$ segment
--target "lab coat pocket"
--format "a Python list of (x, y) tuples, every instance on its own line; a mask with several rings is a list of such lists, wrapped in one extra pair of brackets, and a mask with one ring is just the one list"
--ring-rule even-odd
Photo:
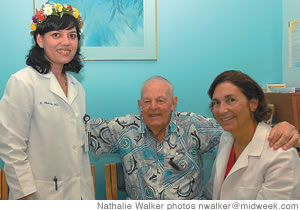
[(61, 181), (57, 180), (56, 182), (52, 181), (36, 180), (37, 192), (30, 196), (30, 199), (39, 200), (62, 200), (63, 198), (63, 181)]

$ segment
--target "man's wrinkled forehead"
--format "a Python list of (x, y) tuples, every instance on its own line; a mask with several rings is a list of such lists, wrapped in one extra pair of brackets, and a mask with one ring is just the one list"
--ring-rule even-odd
[[(172, 87), (168, 82), (161, 80), (152, 80), (144, 83), (141, 90), (141, 99), (148, 96), (151, 91), (156, 91), (157, 97), (161, 96), (162, 97), (171, 97), (172, 95)], [(166, 93), (167, 95), (164, 94)], [(145, 92), (146, 91), (148, 92)], [(160, 94), (162, 95), (159, 95)]]

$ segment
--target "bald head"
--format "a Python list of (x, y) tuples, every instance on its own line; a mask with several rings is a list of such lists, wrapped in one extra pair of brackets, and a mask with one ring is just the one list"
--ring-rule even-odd
[(141, 98), (143, 98), (145, 87), (150, 83), (154, 81), (159, 81), (165, 83), (168, 87), (168, 91), (170, 95), (169, 95), (171, 99), (174, 95), (174, 87), (171, 82), (164, 78), (164, 77), (156, 75), (157, 76), (153, 76), (146, 80), (143, 84), (141, 90)]

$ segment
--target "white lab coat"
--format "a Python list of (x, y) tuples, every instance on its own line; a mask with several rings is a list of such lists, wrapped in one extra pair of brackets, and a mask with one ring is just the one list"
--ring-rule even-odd
[[(66, 97), (53, 73), (51, 72), (45, 75), (39, 73), (30, 67), (27, 67), (11, 76), (7, 84), (3, 97), (0, 102), (0, 158), (4, 161), (6, 176), (9, 185), (10, 191), (9, 195), (10, 199), (16, 199), (27, 196), (27, 199), (94, 199), (94, 190), (91, 173), (90, 164), (88, 153), (84, 151), (85, 137), (85, 133), (83, 119), (85, 112), (85, 95), (84, 90), (78, 81), (71, 75), (67, 73), (68, 83), (68, 97)], [(57, 181), (54, 180), (56, 176)]]
[(239, 157), (224, 181), (224, 177), (228, 161), (234, 140), (231, 134), (226, 132), (222, 135), (212, 173), (211, 179), (208, 185), (205, 193), (207, 197), (212, 196), (212, 199), (223, 199), (228, 200), (232, 199), (237, 200), (259, 200), (268, 199), (273, 200), (280, 199), (284, 200), (289, 199), (297, 200), (300, 199), (300, 160), (296, 151), (293, 147), (287, 151), (280, 149), (276, 151), (269, 146), (267, 139), (271, 128), (266, 124), (261, 122), (258, 125), (252, 140), (247, 146)]

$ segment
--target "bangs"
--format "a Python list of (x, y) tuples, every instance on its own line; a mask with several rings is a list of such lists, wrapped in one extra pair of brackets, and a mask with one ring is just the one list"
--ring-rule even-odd
[(60, 21), (58, 23), (57, 30), (61, 30), (66, 29), (68, 30), (73, 28), (76, 27), (76, 20), (74, 19), (75, 18), (69, 15), (63, 15), (60, 19), (59, 17)]
[(47, 20), (39, 26), (35, 33), (35, 34), (39, 34), (38, 33), (42, 35), (50, 31), (57, 31), (66, 29), (67, 30), (71, 29), (75, 27), (78, 35), (79, 35), (79, 29), (77, 20), (72, 16), (70, 15), (64, 15), (61, 17), (53, 15), (53, 16), (47, 18)]

